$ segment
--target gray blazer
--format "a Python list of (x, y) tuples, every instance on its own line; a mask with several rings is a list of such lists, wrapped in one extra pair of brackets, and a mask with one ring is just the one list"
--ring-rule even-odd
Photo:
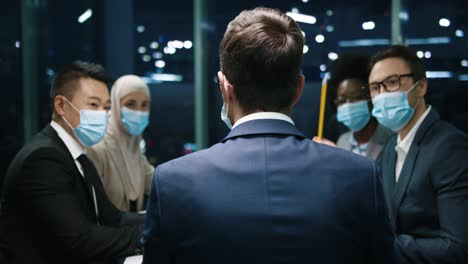
[[(392, 131), (385, 127), (380, 124), (378, 124), (374, 134), (370, 139), (368, 145), (367, 153), (367, 157), (372, 158), (370, 159), (376, 160), (387, 140), (390, 136), (394, 134)], [(348, 131), (340, 136), (337, 142), (338, 147), (346, 150), (351, 151), (352, 149), (350, 142), (350, 138), (354, 135), (352, 131)]]

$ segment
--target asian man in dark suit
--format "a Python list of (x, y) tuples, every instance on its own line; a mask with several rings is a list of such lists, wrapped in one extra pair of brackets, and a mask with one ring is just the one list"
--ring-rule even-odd
[(53, 108), (53, 121), (48, 125), (20, 150), (11, 164), (2, 184), (0, 220), (0, 253), (8, 264), (31, 263), (35, 264), (92, 263), (116, 263), (124, 256), (134, 254), (139, 248), (139, 241), (142, 229), (138, 224), (138, 217), (124, 214), (116, 209), (107, 198), (95, 168), (85, 155), (85, 148), (101, 140), (107, 128), (107, 112), (110, 106), (108, 84), (109, 79), (101, 66), (82, 62), (76, 62), (56, 75), (51, 88), (51, 97)]
[(276, 10), (264, 8), (241, 12), (229, 25), (220, 46), (221, 69), (218, 73), (219, 85), (224, 104), (221, 117), (232, 130), (221, 142), (209, 148), (160, 165), (155, 171), (147, 211), (144, 235), (144, 263), (258, 263), (393, 263), (393, 237), (387, 219), (383, 199), (373, 161), (346, 151), (312, 142), (299, 132), (290, 116), (293, 106), (300, 98), (304, 85), (304, 76), (300, 73), (302, 61), (304, 38), (297, 24), (288, 16)]
[(396, 234), (395, 244), (403, 263), (468, 263), (468, 135), (441, 120), (434, 109), (427, 105), (424, 98), (428, 85), (423, 64), (413, 51), (403, 46), (392, 46), (377, 54), (371, 61), (371, 70), (368, 84), (374, 105), (373, 114), (381, 124), (398, 133), (388, 140), (378, 160), (382, 178), (384, 192), (393, 229)]

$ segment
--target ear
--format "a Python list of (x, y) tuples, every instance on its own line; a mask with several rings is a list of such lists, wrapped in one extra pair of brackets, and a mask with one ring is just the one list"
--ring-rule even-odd
[(223, 73), (220, 71), (218, 71), (217, 75), (218, 79), (219, 89), (221, 93), (223, 102), (227, 101), (226, 100), (226, 92), (224, 86), (224, 81), (225, 77)]
[(220, 71), (218, 71), (217, 76), (218, 74), (219, 88), (223, 98), (223, 101), (228, 102), (232, 100), (233, 92), (234, 92), (233, 87), (227, 79), (225, 75)]
[(300, 74), (295, 94), (292, 105), (295, 105), (299, 100), (302, 95), (305, 83), (305, 76), (302, 74)]
[(61, 116), (65, 115), (65, 105), (66, 103), (62, 96), (55, 96), (54, 101), (54, 109), (57, 113), (60, 117)]
[(428, 79), (424, 78), (420, 80), (418, 86), (418, 96), (420, 97), (424, 97), (427, 91), (427, 87), (428, 85), (427, 80)]

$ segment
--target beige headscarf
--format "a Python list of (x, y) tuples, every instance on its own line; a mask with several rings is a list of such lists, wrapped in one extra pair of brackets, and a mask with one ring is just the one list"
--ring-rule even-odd
[(142, 180), (144, 180), (143, 169), (139, 165), (142, 158), (140, 146), (141, 136), (131, 136), (121, 122), (121, 109), (120, 100), (130, 93), (142, 91), (146, 93), (150, 98), (150, 92), (148, 87), (144, 81), (140, 77), (133, 75), (126, 75), (121, 77), (116, 81), (111, 90), (111, 101), (112, 105), (111, 110), (107, 133), (111, 137), (115, 138), (115, 142), (119, 142), (119, 147), (124, 159), (124, 164), (118, 164), (119, 168), (115, 169), (128, 172), (129, 183), (126, 192), (127, 195), (130, 200), (136, 200), (139, 194), (138, 190)]

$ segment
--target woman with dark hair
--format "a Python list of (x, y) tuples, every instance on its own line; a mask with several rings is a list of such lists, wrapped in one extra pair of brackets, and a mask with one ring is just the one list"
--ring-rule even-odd
[[(384, 144), (392, 132), (378, 123), (376, 119), (371, 115), (372, 107), (369, 91), (365, 87), (368, 82), (368, 73), (369, 57), (361, 55), (348, 54), (344, 54), (331, 65), (331, 78), (329, 82), (330, 91), (329, 95), (336, 107), (336, 120), (347, 127), (350, 130), (340, 135), (337, 141), (336, 146), (373, 159), (375, 160), (381, 151)], [(331, 142), (326, 143), (331, 145)]]

